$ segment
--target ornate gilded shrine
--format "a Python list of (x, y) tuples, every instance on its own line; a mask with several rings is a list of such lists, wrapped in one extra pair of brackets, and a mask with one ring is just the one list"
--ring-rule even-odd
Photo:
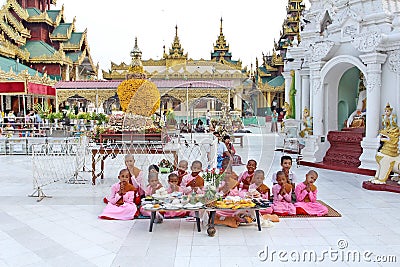
[(275, 100), (277, 107), (283, 107), (285, 100), (285, 79), (282, 75), (284, 67), (284, 60), (286, 57), (286, 51), (288, 47), (299, 45), (300, 39), (300, 34), (301, 24), (300, 19), (305, 7), (303, 0), (288, 0), (287, 11), (287, 15), (282, 25), (282, 29), (278, 41), (274, 41), (274, 47), (272, 53), (267, 55), (262, 54), (262, 64), (259, 65), (258, 59), (256, 59), (256, 68), (254, 80), (260, 90), (261, 90), (263, 97), (259, 99), (259, 106), (265, 106), (267, 112), (270, 112), (270, 108)]
[[(116, 88), (99, 88), (93, 89), (84, 88), (80, 89), (57, 89), (57, 103), (61, 103), (68, 100), (68, 98), (73, 97), (71, 96), (77, 95), (82, 97), (94, 104), (97, 108), (101, 106), (103, 102), (110, 98), (114, 96), (116, 92)], [(58, 83), (55, 88), (60, 88), (61, 84), (62, 83)], [(76, 82), (77, 85), (81, 84), (80, 82)]]
[(64, 6), (59, 10), (51, 10), (50, 6), (56, 4), (56, 1), (42, 0), (33, 1), (27, 0), (7, 0), (0, 10), (0, 55), (7, 58), (18, 59), (21, 63), (34, 69), (40, 72), (47, 73), (52, 79), (59, 80), (73, 80), (80, 79), (84, 80), (91, 78), (97, 77), (98, 66), (93, 63), (87, 39), (87, 31), (77, 32), (75, 25), (75, 17), (71, 23), (65, 22), (64, 11)]
[[(93, 63), (87, 39), (87, 31), (80, 32), (76, 31), (75, 17), (71, 23), (66, 22), (64, 15), (64, 6), (59, 10), (51, 10), (51, 6), (56, 4), (56, 0), (6, 0), (0, 10), (0, 81), (3, 85), (0, 91), (0, 101), (2, 110), (26, 111), (31, 109), (33, 104), (46, 102), (53, 107), (56, 105), (54, 84), (59, 80), (85, 80), (97, 78), (98, 67)], [(24, 83), (23, 89), (20, 83)]]
[[(188, 58), (188, 54), (184, 52), (178, 36), (178, 28), (176, 25), (174, 39), (171, 47), (167, 52), (164, 45), (163, 57), (159, 60), (140, 60), (144, 73), (152, 82), (156, 84), (160, 92), (161, 96), (166, 95), (171, 96), (171, 98), (164, 98), (164, 101), (169, 101), (173, 99), (182, 103), (189, 100), (190, 104), (196, 99), (207, 96), (215, 97), (220, 101), (224, 103), (229, 103), (237, 109), (242, 110), (242, 93), (246, 86), (242, 82), (248, 78), (248, 74), (246, 69), (242, 69), (242, 64), (240, 60), (236, 61), (232, 60), (232, 56), (222, 31), (222, 20), (221, 18), (220, 32), (212, 53), (210, 60), (201, 59), (197, 60)], [(107, 71), (103, 71), (103, 78), (114, 81), (125, 79), (130, 72), (131, 64), (122, 63), (118, 65), (111, 61), (111, 70)], [(137, 45), (137, 40), (135, 40), (135, 46), (131, 54), (140, 52), (141, 53)], [(164, 108), (164, 104), (162, 109), (167, 110), (169, 107)], [(169, 103), (170, 107), (175, 104)], [(212, 106), (207, 106), (212, 110)]]

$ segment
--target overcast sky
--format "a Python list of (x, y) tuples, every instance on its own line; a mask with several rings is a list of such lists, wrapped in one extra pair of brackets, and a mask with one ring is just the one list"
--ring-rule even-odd
[[(175, 25), (178, 25), (178, 35), (184, 51), (188, 53), (189, 58), (198, 59), (210, 59), (210, 54), (219, 34), (220, 18), (223, 17), (223, 32), (230, 47), (230, 51), (234, 60), (242, 59), (243, 66), (247, 65), (249, 69), (252, 62), (254, 66), (256, 56), (261, 62), (262, 52), (267, 53), (273, 49), (273, 39), (278, 39), (286, 13), (287, 0), (253, 0), (249, 1), (213, 0), (190, 1), (186, 0), (149, 0), (145, 1), (119, 0), (108, 1), (104, 0), (57, 0), (57, 5), (51, 9), (60, 9), (64, 3), (66, 22), (71, 22), (76, 16), (76, 31), (84, 31), (87, 27), (89, 44), (93, 61), (100, 64), (100, 69), (108, 70), (112, 61), (118, 64), (122, 62), (130, 63), (130, 52), (134, 45), (134, 37), (138, 37), (138, 44), (143, 53), (142, 59), (161, 59), (163, 52), (163, 44), (167, 50), (171, 47), (175, 34)], [(308, 0), (304, 1), (308, 7)], [(0, 1), (5, 4), (5, 0)]]

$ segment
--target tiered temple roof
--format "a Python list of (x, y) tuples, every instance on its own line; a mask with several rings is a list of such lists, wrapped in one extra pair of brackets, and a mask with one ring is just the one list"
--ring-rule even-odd
[(7, 58), (18, 59), (22, 63), (40, 72), (46, 72), (51, 77), (56, 80), (85, 79), (89, 76), (93, 77), (97, 77), (98, 66), (94, 66), (90, 53), (87, 41), (87, 32), (76, 32), (75, 25), (75, 17), (71, 23), (66, 23), (64, 15), (64, 6), (59, 10), (50, 10), (50, 4), (55, 5), (56, 0), (38, 0), (34, 1), (24, 0), (7, 0), (0, 10), (0, 55)]
[(305, 7), (302, 0), (288, 0), (287, 15), (282, 25), (282, 30), (278, 42), (274, 41), (274, 47), (271, 56), (270, 54), (262, 56), (263, 62), (259, 67), (257, 59), (256, 61), (256, 68), (255, 79), (259, 88), (265, 92), (273, 92), (284, 91), (284, 80), (281, 74), (283, 70), (285, 56), (287, 48), (300, 41), (300, 19)]
[[(232, 55), (227, 44), (222, 31), (222, 20), (221, 18), (220, 34), (215, 45), (213, 45), (214, 50), (211, 54), (211, 60), (202, 59), (196, 60), (188, 58), (188, 53), (185, 54), (178, 35), (178, 27), (175, 25), (175, 34), (173, 43), (167, 54), (164, 47), (163, 59), (157, 60), (140, 60), (143, 67), (144, 72), (148, 78), (155, 79), (179, 79), (188, 80), (193, 79), (200, 80), (223, 79), (244, 79), (247, 77), (246, 70), (242, 68), (242, 64), (240, 60), (235, 61), (231, 59)], [(119, 65), (111, 61), (111, 70), (107, 71), (103, 71), (103, 78), (109, 80), (123, 80), (129, 73), (130, 65), (123, 62)], [(137, 46), (137, 39), (135, 39), (135, 46), (131, 54), (134, 61), (133, 52), (140, 51)]]

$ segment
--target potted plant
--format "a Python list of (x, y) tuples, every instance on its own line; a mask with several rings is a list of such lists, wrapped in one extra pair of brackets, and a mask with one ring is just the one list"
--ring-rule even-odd
[(57, 112), (53, 113), (55, 123), (57, 123), (61, 121), (64, 117), (64, 114), (61, 112)]
[(99, 125), (104, 124), (102, 123), (106, 123), (108, 122), (108, 118), (106, 114), (102, 113), (98, 113), (97, 116), (97, 120)]
[(49, 113), (46, 118), (47, 119), (48, 119), (50, 123), (54, 123), (55, 121), (55, 113)]
[(84, 124), (85, 122), (86, 119), (87, 121), (87, 114), (83, 112), (79, 112), (81, 113), (78, 113), (77, 118), (80, 122), (80, 124)]

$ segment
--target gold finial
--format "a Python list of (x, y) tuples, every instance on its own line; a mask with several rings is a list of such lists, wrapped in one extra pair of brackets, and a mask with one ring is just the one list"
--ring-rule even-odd
[(221, 36), (223, 33), (223, 29), (222, 24), (223, 20), (221, 16), (220, 23), (220, 32)]
[(176, 25), (175, 27), (176, 31), (175, 36), (178, 37), (178, 26)]
[(385, 110), (389, 110), (391, 111), (394, 109), (390, 106), (389, 101), (386, 105)]

